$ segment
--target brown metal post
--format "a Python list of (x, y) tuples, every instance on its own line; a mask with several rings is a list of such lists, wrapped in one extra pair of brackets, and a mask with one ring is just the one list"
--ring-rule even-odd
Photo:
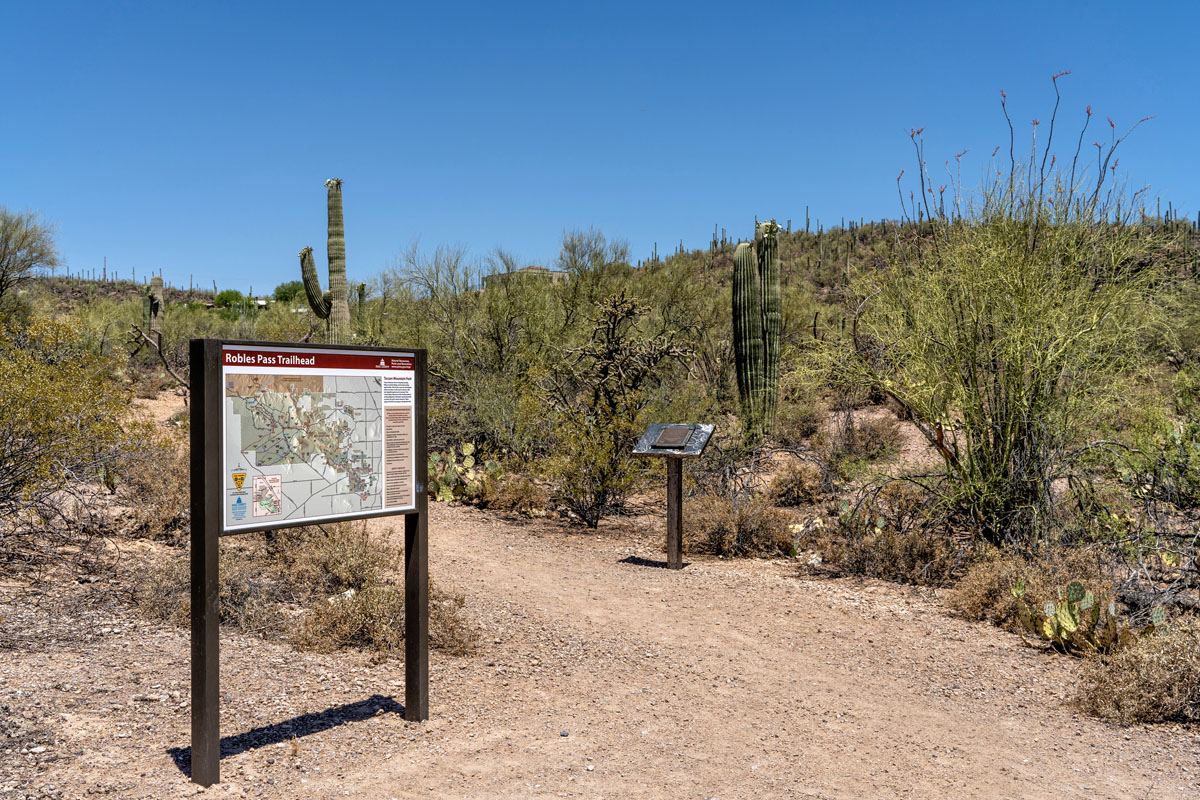
[(669, 569), (682, 569), (682, 458), (665, 458), (667, 471), (667, 560)]
[(206, 787), (219, 781), (220, 736), (219, 731), (219, 582), (218, 567), (221, 500), (220, 460), (205, 455), (219, 452), (221, 446), (220, 343), (209, 340), (192, 339), (189, 350), (192, 397), (190, 429), (191, 509), (191, 780)]
[[(411, 722), (429, 719), (428, 558), (427, 433), (425, 424), (417, 424), (415, 432), (414, 450), (416, 493), (416, 512), (405, 515), (405, 718)], [(417, 351), (415, 365), (414, 416), (421, 423), (425, 423), (427, 411), (427, 367), (425, 351)]]

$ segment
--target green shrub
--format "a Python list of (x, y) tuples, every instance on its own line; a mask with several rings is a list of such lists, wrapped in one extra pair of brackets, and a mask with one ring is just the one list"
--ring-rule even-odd
[(302, 281), (298, 280), (294, 280), (281, 283), (274, 289), (273, 296), (276, 301), (283, 304), (287, 304), (299, 297), (304, 291), (304, 286)]
[(671, 332), (650, 336), (640, 327), (649, 309), (620, 292), (605, 299), (598, 309), (588, 341), (580, 347), (563, 351), (563, 358), (547, 380), (547, 395), (559, 439), (556, 454), (548, 460), (549, 474), (557, 484), (557, 497), (564, 507), (593, 529), (603, 516), (619, 511), (644, 467), (635, 463), (630, 451), (646, 425), (645, 413), (651, 408), (649, 391), (662, 380), (662, 369), (669, 361), (686, 355), (687, 351), (674, 343), (675, 335)]
[(214, 299), (214, 306), (218, 308), (240, 308), (246, 303), (247, 299), (240, 291), (232, 289), (227, 289), (219, 292)]
[(26, 324), (10, 322), (0, 328), (0, 464), (0, 571), (54, 556), (60, 546), (84, 534), (93, 524), (72, 518), (76, 513), (88, 517), (91, 504), (83, 496), (90, 482), (104, 482), (137, 447), (145, 428), (131, 420), (128, 395), (118, 382), (122, 359), (116, 356), (101, 357), (88, 350), (77, 328), (67, 323), (34, 317)]
[[(1052, 478), (1069, 474), (1078, 481), (1089, 476), (1078, 449), (1126, 397), (1121, 387), (1144, 357), (1138, 343), (1160, 323), (1158, 266), (1141, 258), (1157, 234), (1123, 222), (1120, 212), (1132, 204), (1102, 184), (1110, 177), (1102, 170), (1085, 186), (1061, 171), (1074, 160), (1069, 156), (1028, 166), (1014, 163), (990, 174), (975, 205), (948, 210), (921, 205), (922, 234), (901, 245), (886, 269), (865, 270), (852, 282), (850, 304), (857, 309), (850, 344), (825, 347), (826, 363), (838, 378), (890, 396), (904, 407), (943, 459), (954, 501), (989, 543), (1032, 546), (1055, 535), (1056, 496), (1051, 490)], [(1103, 152), (1110, 159), (1119, 139)], [(1051, 142), (1037, 143), (1049, 154)]]

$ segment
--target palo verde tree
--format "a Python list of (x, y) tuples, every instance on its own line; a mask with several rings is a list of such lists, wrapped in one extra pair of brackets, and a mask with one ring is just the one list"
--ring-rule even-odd
[(917, 479), (943, 496), (986, 541), (1001, 545), (1037, 546), (1058, 529), (1055, 513), (1066, 486), (1088, 479), (1084, 456), (1105, 445), (1089, 440), (1123, 399), (1121, 389), (1142, 353), (1141, 342), (1158, 317), (1153, 298), (1159, 275), (1142, 257), (1149, 232), (1127, 219), (1134, 199), (1122, 194), (1111, 174), (1120, 138), (1112, 121), (1108, 145), (1097, 144), (1094, 169), (1085, 168), (1082, 144), (1093, 115), (1089, 105), (1074, 156), (1060, 164), (1051, 149), (1058, 101), (1043, 145), (1038, 142), (1036, 120), (1027, 162), (1017, 160), (1011, 142), (1007, 162), (996, 166), (974, 200), (967, 200), (956, 186), (947, 204), (944, 186), (935, 193), (926, 168), (919, 130), (912, 133), (919, 160), (920, 196), (912, 192), (906, 213), (914, 224), (896, 230), (912, 232), (885, 268), (865, 272), (852, 283), (852, 342), (826, 351), (831, 369), (899, 402), (941, 457), (945, 472)]
[(54, 240), (52, 227), (40, 221), (37, 215), (31, 212), (18, 213), (0, 206), (0, 300), (13, 288), (33, 277), (39, 269), (53, 269), (60, 264)]
[(316, 270), (310, 246), (300, 251), (301, 269), (305, 292), (310, 306), (317, 316), (327, 320), (328, 342), (336, 344), (346, 343), (350, 336), (350, 320), (345, 261), (345, 243), (341, 179), (333, 177), (324, 183), (327, 188), (327, 247), (330, 291), (323, 293)]

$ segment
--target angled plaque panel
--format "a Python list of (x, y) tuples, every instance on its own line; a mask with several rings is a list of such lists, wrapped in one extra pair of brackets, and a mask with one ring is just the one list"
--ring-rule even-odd
[(690, 424), (652, 423), (639, 440), (633, 451), (634, 455), (682, 458), (696, 458), (702, 454), (715, 429), (713, 424)]

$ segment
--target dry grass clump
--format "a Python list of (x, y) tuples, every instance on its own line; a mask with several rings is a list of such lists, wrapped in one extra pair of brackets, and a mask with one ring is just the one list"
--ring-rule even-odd
[(526, 474), (509, 473), (502, 476), (497, 480), (489, 480), (486, 484), (485, 504), (488, 508), (530, 516), (537, 512), (544, 511), (549, 503), (549, 492), (531, 476)]
[(945, 597), (946, 604), (965, 618), (976, 621), (986, 621), (1011, 630), (1022, 630), (1018, 615), (1018, 602), (1010, 590), (1019, 578), (1026, 587), (1023, 599), (1036, 608), (1048, 601), (1058, 601), (1058, 589), (1073, 581), (1078, 581), (1098, 596), (1111, 594), (1111, 584), (1102, 577), (1095, 555), (1085, 550), (1073, 549), (1046, 553), (1037, 561), (1027, 560), (990, 547), (981, 553)]
[(781, 379), (779, 403), (774, 436), (785, 445), (796, 445), (810, 438), (819, 432), (828, 412), (828, 402), (822, 397), (820, 384), (809, 376), (794, 371), (783, 375)]
[(900, 423), (893, 415), (887, 415), (872, 417), (855, 423), (850, 433), (847, 448), (852, 454), (867, 460), (875, 460), (891, 455), (897, 450), (900, 437)]
[(857, 510), (843, 514), (836, 527), (826, 533), (824, 528), (816, 527), (805, 530), (810, 535), (799, 544), (803, 549), (815, 549), (826, 564), (841, 572), (921, 585), (945, 585), (962, 564), (963, 548), (943, 525), (930, 524), (932, 497), (928, 492), (910, 483), (892, 480), (875, 492), (865, 495)]
[(825, 480), (820, 468), (813, 464), (801, 462), (787, 465), (772, 480), (769, 491), (769, 497), (776, 505), (785, 506), (811, 505), (820, 502), (825, 492)]
[(830, 542), (822, 554), (826, 561), (844, 572), (912, 584), (938, 586), (946, 584), (960, 563), (960, 550), (951, 539), (943, 534), (920, 529), (898, 530), (889, 527), (861, 532), (852, 532)]
[[(402, 552), (368, 533), (366, 526), (346, 523), (225, 539), (220, 545), (220, 624), (268, 638), (292, 640), (297, 646), (324, 651), (357, 646), (387, 655), (402, 646), (404, 631), (404, 597), (399, 577)], [(182, 553), (140, 573), (135, 582), (134, 601), (146, 615), (185, 626), (190, 618), (189, 559)], [(463, 614), (464, 598), (450, 596), (430, 586), (430, 643), (459, 654), (472, 648), (476, 635)]]
[(685, 552), (710, 554), (722, 556), (755, 556), (790, 555), (795, 547), (788, 528), (788, 517), (762, 497), (755, 496), (736, 502), (711, 494), (706, 494), (687, 501), (683, 510), (683, 545)]
[[(325, 652), (352, 647), (357, 647), (383, 652), (399, 650), (403, 644), (404, 597), (402, 588), (388, 585), (370, 587), (360, 592), (348, 591), (317, 603), (303, 618), (293, 640), (300, 647)], [(469, 652), (477, 640), (478, 633), (466, 623), (462, 610), (466, 599), (459, 595), (450, 595), (431, 585), (429, 605), (430, 644), (459, 656)]]
[(1168, 624), (1151, 635), (1137, 639), (1133, 644), (1109, 656), (1090, 659), (1083, 664), (1077, 702), (1084, 712), (1125, 724), (1169, 722), (1200, 723), (1200, 619), (1192, 618)]
[(185, 530), (190, 520), (190, 468), (187, 444), (174, 437), (161, 434), (138, 443), (137, 451), (129, 455), (119, 475), (115, 476), (116, 495), (118, 500), (127, 511), (122, 526), (124, 534), (153, 539), (171, 538)]

